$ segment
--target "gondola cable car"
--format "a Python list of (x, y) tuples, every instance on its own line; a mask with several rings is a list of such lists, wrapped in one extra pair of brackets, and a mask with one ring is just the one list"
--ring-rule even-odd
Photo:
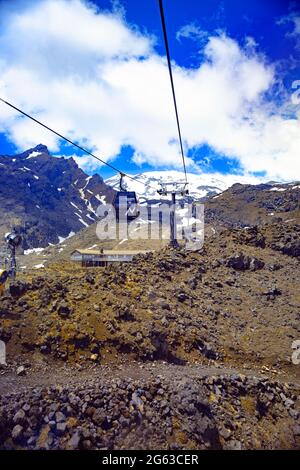
[(113, 206), (115, 210), (116, 214), (116, 218), (118, 222), (121, 220), (129, 222), (137, 218), (140, 214), (137, 196), (135, 191), (128, 191), (124, 186), (124, 177), (126, 176), (124, 173), (120, 172), (119, 190), (116, 194), (113, 201)]

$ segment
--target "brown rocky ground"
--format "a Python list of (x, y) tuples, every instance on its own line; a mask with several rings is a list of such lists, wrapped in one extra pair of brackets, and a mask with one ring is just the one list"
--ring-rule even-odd
[(300, 442), (299, 411), (299, 384), (290, 383), (247, 370), (243, 375), (240, 371), (217, 365), (204, 367), (195, 365), (178, 366), (160, 362), (143, 364), (134, 362), (116, 366), (89, 366), (81, 367), (67, 366), (57, 369), (57, 365), (50, 364), (38, 367), (29, 375), (19, 378), (16, 392), (16, 378), (8, 374), (4, 377), (3, 392), (1, 399), (1, 448), (6, 449), (156, 449), (279, 449), (290, 449), (299, 448)]
[(0, 338), (7, 343), (8, 367), (3, 369), (0, 381), (1, 402), (0, 447), (5, 448), (174, 448), (299, 448), (299, 389), (300, 367), (291, 363), (292, 342), (300, 338), (299, 315), (300, 310), (299, 227), (291, 222), (247, 229), (224, 230), (220, 236), (208, 239), (200, 252), (166, 249), (136, 258), (132, 265), (84, 270), (71, 264), (53, 264), (41, 272), (24, 272), (0, 301)]
[(240, 227), (267, 224), (275, 222), (281, 222), (290, 221), (298, 224), (300, 220), (300, 186), (299, 182), (285, 184), (270, 184), (250, 185), (236, 184), (220, 194), (209, 199), (205, 205), (205, 215), (206, 223), (210, 223), (216, 227)]

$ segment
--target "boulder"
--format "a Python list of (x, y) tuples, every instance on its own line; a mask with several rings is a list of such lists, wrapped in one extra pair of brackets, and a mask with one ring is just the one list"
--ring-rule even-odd
[(67, 302), (63, 301), (59, 304), (59, 305), (57, 310), (59, 315), (63, 318), (67, 318), (72, 313), (72, 309), (69, 306)]
[(226, 260), (225, 261), (225, 265), (232, 268), (236, 270), (242, 270), (240, 271), (249, 270), (253, 271), (264, 268), (264, 262), (254, 257), (250, 257), (242, 253), (238, 253), (230, 257)]

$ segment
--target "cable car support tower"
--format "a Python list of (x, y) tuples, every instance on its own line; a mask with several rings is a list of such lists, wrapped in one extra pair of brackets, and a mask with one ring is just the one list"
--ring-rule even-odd
[(172, 201), (170, 213), (170, 245), (174, 248), (178, 248), (179, 246), (176, 235), (177, 235), (176, 222), (176, 195), (184, 196), (188, 194), (187, 183), (174, 182), (166, 183), (160, 182), (161, 188), (157, 191), (159, 195), (165, 195), (163, 196), (171, 195)]

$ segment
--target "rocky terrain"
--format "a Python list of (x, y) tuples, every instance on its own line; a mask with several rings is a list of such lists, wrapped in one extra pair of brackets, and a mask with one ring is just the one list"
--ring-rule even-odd
[(167, 248), (135, 258), (131, 265), (84, 270), (67, 262), (50, 264), (45, 270), (23, 272), (0, 300), (0, 338), (7, 345), (7, 365), (0, 374), (1, 411), (0, 448), (85, 448), (205, 449), (299, 448), (300, 403), (299, 399), (300, 367), (292, 363), (292, 343), (300, 338), (299, 318), (300, 296), (298, 286), (300, 279), (300, 226), (287, 221), (247, 228), (229, 228), (207, 239), (203, 249), (195, 252)]
[(246, 449), (299, 448), (300, 442), (299, 409), (299, 385), (285, 383), (258, 373), (254, 376), (247, 371), (243, 374), (227, 368), (190, 366), (181, 367), (162, 363), (143, 364), (135, 363), (130, 367), (96, 367), (84, 369), (71, 368), (56, 371), (61, 383), (41, 379), (41, 373), (53, 375), (46, 367), (39, 371), (39, 380), (35, 375), (35, 385), (31, 377), (31, 387), (24, 386), (20, 377), (18, 391), (12, 391), (1, 398), (1, 419), (0, 436), (1, 448), (8, 449), (103, 449), (166, 449), (222, 449), (239, 450)]
[(98, 205), (106, 201), (111, 202), (115, 191), (105, 184), (100, 175), (88, 176), (80, 169), (73, 158), (56, 158), (50, 155), (48, 149), (43, 145), (39, 145), (34, 148), (16, 156), (0, 156), (0, 248), (3, 241), (3, 235), (15, 226), (21, 231), (24, 240), (23, 249), (45, 247), (51, 244), (55, 244), (73, 234), (92, 224), (96, 219), (96, 212)]
[[(261, 227), (266, 226), (266, 233), (274, 231), (272, 237), (276, 237), (276, 230), (280, 231), (279, 237), (283, 238), (283, 232), (286, 233), (283, 243), (288, 244), (289, 230), (290, 224), (300, 224), (300, 185), (296, 183), (286, 184), (269, 183), (269, 184), (254, 185), (236, 184), (217, 195), (208, 198), (204, 204), (205, 214), (205, 230), (207, 235), (221, 232), (224, 227), (252, 227), (256, 225)], [(91, 248), (120, 249), (140, 249), (159, 250), (168, 243), (168, 236), (160, 240), (132, 240), (128, 239), (100, 241), (96, 233), (96, 221), (71, 237), (56, 245), (47, 247), (42, 251), (32, 252), (28, 255), (19, 258), (19, 266), (24, 268), (46, 266), (54, 262), (64, 262), (70, 259), (71, 252), (78, 248), (87, 249)], [(186, 209), (177, 210), (178, 225), (182, 224)]]
[[(0, 449), (300, 449), (300, 366), (292, 362), (293, 342), (300, 339), (300, 295), (298, 287), (300, 280), (300, 183), (236, 184), (230, 187), (217, 179), (193, 180), (192, 191), (193, 199), (200, 202), (205, 199), (205, 243), (202, 249), (195, 252), (167, 247), (168, 240), (99, 240), (96, 235), (96, 209), (100, 203), (113, 200), (114, 191), (97, 175), (89, 178), (72, 159), (53, 158), (44, 146), (40, 145), (14, 157), (0, 157), (1, 209), (0, 236), (14, 225), (20, 226), (24, 241), (25, 255), (18, 255), (19, 270), (17, 280), (9, 283), (0, 301), (0, 339), (6, 345), (7, 365), (0, 365)], [(83, 268), (70, 262), (70, 254), (77, 248), (152, 249), (148, 254), (136, 257), (131, 264), (104, 268)], [(141, 203), (157, 198), (149, 189), (158, 180), (153, 173), (142, 175), (147, 191), (140, 199)]]
[(206, 202), (205, 215), (206, 223), (210, 223), (216, 227), (240, 227), (269, 224), (269, 223), (290, 221), (299, 223), (300, 219), (300, 183), (294, 182), (292, 183), (271, 183), (255, 185), (243, 184), (235, 184), (221, 193), (211, 198)]

